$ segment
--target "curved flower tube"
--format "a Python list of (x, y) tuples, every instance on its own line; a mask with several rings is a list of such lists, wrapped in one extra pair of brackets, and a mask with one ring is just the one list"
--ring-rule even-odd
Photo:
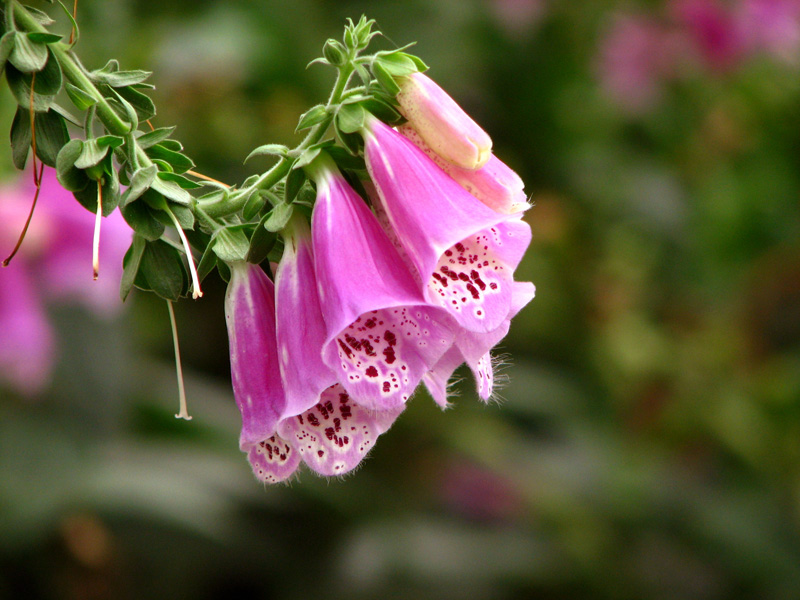
[(454, 332), (451, 319), (438, 308), (429, 304), (375, 217), (363, 201), (350, 187), (333, 164), (318, 160), (310, 168), (317, 184), (317, 199), (312, 218), (312, 234), (315, 256), (315, 268), (320, 301), (327, 328), (327, 335), (322, 354), (323, 360), (338, 374), (340, 382), (355, 402), (372, 409), (383, 410), (399, 407), (408, 400), (422, 377), (439, 359), (453, 342)]
[(491, 155), (492, 141), (488, 134), (438, 85), (423, 73), (414, 73), (399, 80), (400, 90), (396, 97), (400, 112), (419, 133), (430, 148), (445, 160), (464, 169), (477, 169), (483, 167)]
[(511, 304), (513, 273), (530, 242), (530, 227), (515, 215), (502, 214), (490, 209), (471, 195), (446, 174), (409, 140), (372, 116), (363, 131), (367, 166), (387, 216), (414, 269), (426, 300), (445, 309), (463, 327), (471, 331), (488, 332), (498, 328), (507, 317)]
[(487, 162), (483, 167), (472, 170), (461, 168), (443, 159), (428, 146), (417, 131), (407, 123), (398, 127), (398, 131), (411, 141), (419, 148), (440, 168), (451, 177), (468, 192), (487, 206), (498, 212), (506, 214), (514, 214), (522, 212), (530, 208), (524, 189), (524, 184), (521, 178), (514, 171), (492, 154)]

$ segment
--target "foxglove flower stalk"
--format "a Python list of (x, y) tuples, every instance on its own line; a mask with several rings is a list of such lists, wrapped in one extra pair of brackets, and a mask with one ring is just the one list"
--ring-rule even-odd
[[(275, 287), (260, 267), (244, 263), (235, 263), (230, 266), (232, 275), (225, 301), (225, 309), (230, 343), (232, 379), (235, 398), (242, 416), (240, 449), (247, 453), (255, 475), (261, 480), (270, 483), (285, 481), (293, 475), (302, 460), (315, 472), (328, 476), (345, 474), (355, 468), (374, 444), (378, 436), (388, 429), (402, 410), (403, 406), (387, 411), (370, 411), (354, 403), (340, 384), (333, 384), (311, 399), (288, 401), (281, 373), (276, 322)], [(308, 347), (307, 352), (311, 366), (320, 347)], [(305, 329), (305, 321), (293, 319), (292, 325), (299, 330)], [(283, 282), (291, 279), (286, 270), (295, 268), (284, 265)], [(297, 254), (291, 250), (289, 261)]]
[(339, 380), (355, 402), (368, 408), (382, 410), (399, 407), (408, 400), (424, 374), (436, 363), (453, 342), (454, 332), (451, 319), (440, 309), (427, 303), (422, 292), (373, 214), (340, 174), (333, 163), (318, 161), (313, 164), (312, 174), (317, 184), (317, 198), (312, 219), (312, 231), (318, 292), (327, 330), (321, 357), (338, 375)]
[(484, 205), (460, 186), (409, 140), (377, 119), (370, 117), (363, 131), (367, 166), (391, 227), (405, 250), (425, 299), (432, 304), (440, 306), (452, 316), (460, 326), (470, 331), (489, 332), (500, 326), (508, 316), (511, 307), (513, 274), (530, 241), (530, 227), (516, 215), (498, 213)]
[(464, 169), (445, 160), (430, 148), (415, 129), (406, 123), (397, 129), (419, 148), (439, 167), (467, 191), (487, 206), (500, 213), (513, 214), (530, 209), (524, 189), (524, 184), (521, 178), (514, 171), (492, 154), (486, 164), (482, 167), (474, 170)]
[[(94, 216), (75, 202), (71, 195), (60, 186), (52, 169), (45, 169), (35, 215), (19, 252), (5, 269), (0, 270), (0, 378), (25, 395), (35, 394), (47, 384), (56, 354), (56, 339), (45, 311), (45, 300), (74, 302), (85, 305), (102, 318), (109, 318), (118, 314), (121, 308), (118, 293), (119, 282), (122, 274), (122, 260), (133, 234), (117, 211), (104, 219), (105, 242), (101, 247), (99, 257), (104, 269), (97, 281), (91, 282)], [(36, 189), (27, 176), (24, 183), (4, 187), (0, 191), (0, 246), (9, 251), (17, 239)]]
[(492, 141), (488, 134), (440, 87), (423, 73), (414, 73), (401, 79), (399, 84), (400, 90), (396, 97), (400, 111), (431, 149), (444, 159), (455, 165), (464, 169), (477, 169), (484, 166), (491, 156)]

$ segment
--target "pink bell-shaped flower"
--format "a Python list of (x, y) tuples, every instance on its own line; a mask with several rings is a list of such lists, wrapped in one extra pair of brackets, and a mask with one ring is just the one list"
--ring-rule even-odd
[(516, 215), (501, 214), (487, 207), (460, 186), (409, 140), (375, 118), (369, 118), (364, 131), (367, 166), (390, 224), (406, 253), (426, 300), (445, 309), (463, 328), (478, 332), (490, 332), (500, 326), (507, 317), (511, 308), (513, 273), (530, 242), (530, 227)]
[(440, 309), (427, 303), (417, 284), (373, 214), (340, 174), (333, 163), (320, 158), (311, 166), (317, 185), (317, 199), (312, 218), (312, 232), (316, 274), (320, 303), (327, 328), (327, 336), (322, 351), (323, 360), (338, 374), (339, 380), (354, 402), (372, 409), (383, 410), (401, 406), (408, 400), (422, 377), (439, 359), (454, 341), (453, 321)]
[(396, 97), (399, 104), (399, 110), (432, 150), (448, 162), (465, 169), (477, 169), (485, 165), (491, 156), (492, 141), (488, 134), (440, 87), (423, 73), (414, 73), (399, 80), (400, 90)]

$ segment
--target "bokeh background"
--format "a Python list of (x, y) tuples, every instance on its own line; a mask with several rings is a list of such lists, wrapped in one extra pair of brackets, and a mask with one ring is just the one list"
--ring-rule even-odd
[[(176, 421), (177, 398), (168, 315), (163, 301), (135, 291), (117, 316), (42, 295), (56, 339), (57, 361), (31, 390), (0, 382), (0, 598), (60, 599), (220, 598), (655, 599), (799, 598), (800, 583), (800, 2), (793, 0), (560, 1), (556, 0), (315, 1), (81, 0), (79, 55), (93, 69), (116, 57), (124, 67), (154, 70), (156, 126), (171, 125), (202, 172), (231, 184), (268, 165), (242, 162), (253, 147), (270, 142), (294, 144), (298, 114), (326, 97), (333, 75), (318, 65), (305, 69), (328, 37), (340, 38), (345, 18), (368, 14), (386, 34), (383, 48), (415, 41), (433, 76), (494, 136), (496, 153), (522, 175), (535, 207), (525, 216), (535, 234), (518, 278), (535, 281), (539, 295), (516, 319), (502, 350), (509, 355), (502, 401), (486, 406), (478, 402), (467, 374), (454, 408), (442, 413), (422, 390), (358, 472), (342, 480), (324, 480), (306, 471), (298, 483), (265, 488), (254, 480), (237, 446), (239, 419), (230, 388), (220, 280), (208, 278), (203, 300), (177, 305), (192, 422)], [(5, 88), (0, 94), (3, 130), (11, 123), (13, 100)], [(0, 174), (13, 181), (9, 152), (3, 144)]]

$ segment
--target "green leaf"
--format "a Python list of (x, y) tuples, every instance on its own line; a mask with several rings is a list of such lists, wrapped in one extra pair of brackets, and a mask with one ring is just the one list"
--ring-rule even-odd
[(374, 75), (383, 89), (392, 97), (396, 96), (400, 90), (398, 85), (390, 73), (386, 69), (380, 61), (374, 61), (371, 67)]
[(347, 104), (340, 107), (336, 118), (338, 129), (345, 133), (355, 133), (363, 128), (366, 118), (366, 112), (360, 104)]
[(35, 113), (36, 153), (43, 163), (51, 167), (56, 167), (57, 157), (61, 149), (70, 139), (66, 124), (62, 116), (53, 110), (50, 110), (44, 113)]
[(288, 156), (289, 147), (279, 144), (266, 144), (255, 149), (248, 155), (244, 161), (245, 164), (251, 157), (263, 155), (272, 155), (279, 156), (284, 158)]
[(301, 131), (323, 122), (330, 117), (328, 110), (325, 106), (320, 104), (313, 107), (303, 114), (300, 118), (295, 131)]
[(162, 240), (147, 242), (141, 260), (138, 275), (134, 284), (143, 289), (150, 290), (162, 298), (174, 301), (178, 300), (185, 286), (186, 280), (186, 275), (180, 253), (174, 248)]
[(72, 103), (80, 110), (85, 110), (94, 105), (98, 102), (98, 100), (83, 90), (75, 86), (68, 82), (65, 82), (65, 89)]
[(167, 209), (175, 216), (181, 228), (185, 230), (190, 230), (194, 228), (195, 221), (193, 212), (188, 207), (176, 204), (167, 204)]
[(217, 264), (217, 257), (213, 250), (213, 245), (208, 243), (197, 266), (198, 279), (201, 283), (213, 270)]
[(30, 38), (29, 35), (19, 34), (15, 36), (14, 47), (9, 57), (9, 61), (20, 71), (25, 73), (29, 73), (41, 71), (44, 67), (48, 59), (48, 49), (45, 44), (37, 43)]
[(139, 125), (139, 118), (138, 111), (133, 106), (133, 105), (120, 95), (116, 90), (112, 90), (117, 98), (110, 98), (109, 101), (115, 109), (130, 125), (130, 130), (135, 131)]
[[(107, 216), (112, 213), (119, 203), (119, 181), (115, 170), (111, 167), (109, 173), (109, 169), (104, 169), (104, 174), (102, 182), (102, 215)], [(98, 182), (89, 178), (88, 183), (84, 189), (72, 193), (80, 204), (89, 211), (94, 213), (97, 209), (98, 191)]]
[(61, 185), (67, 190), (73, 192), (77, 192), (87, 187), (89, 179), (83, 171), (74, 167), (75, 162), (82, 153), (84, 142), (78, 139), (72, 139), (59, 151), (56, 161), (56, 167), (57, 177)]
[(242, 215), (245, 220), (251, 220), (263, 209), (266, 204), (266, 197), (261, 194), (259, 190), (255, 190), (250, 195), (242, 210)]
[(183, 151), (183, 146), (179, 141), (172, 139), (166, 139), (160, 143), (162, 147), (175, 152), (179, 152)]
[(292, 202), (306, 178), (305, 172), (301, 169), (294, 168), (294, 164), (293, 167), (290, 171), (286, 179), (284, 191), (284, 201), (288, 204)]
[(137, 142), (141, 148), (146, 149), (167, 139), (174, 132), (175, 128), (174, 126), (170, 127), (158, 128), (152, 131), (143, 134), (137, 137)]
[(15, 167), (19, 170), (24, 170), (31, 145), (31, 140), (30, 117), (29, 112), (21, 107), (18, 107), (12, 122), (10, 135), (12, 150), (12, 160)]
[(146, 246), (146, 241), (142, 236), (134, 234), (132, 243), (125, 255), (123, 259), (123, 273), (120, 284), (120, 299), (124, 302), (129, 294), (134, 284)]
[(51, 44), (57, 42), (61, 40), (63, 36), (47, 32), (31, 32), (27, 34), (28, 39), (35, 43), (40, 44)]
[(263, 217), (250, 239), (250, 245), (246, 259), (249, 263), (258, 264), (262, 262), (266, 259), (273, 248), (277, 240), (277, 234), (266, 229), (264, 225), (270, 217), (269, 213)]
[(364, 101), (362, 105), (364, 109), (386, 123), (393, 124), (401, 122), (403, 119), (402, 115), (393, 107), (388, 103), (374, 97)]
[[(146, 202), (131, 202), (120, 209), (124, 219), (134, 231), (148, 241), (153, 241), (159, 239), (163, 234), (165, 230), (165, 225), (160, 222), (154, 217), (150, 208)], [(154, 192), (148, 190), (145, 194)]]
[(355, 63), (355, 70), (364, 85), (368, 85), (372, 81), (372, 77), (370, 76), (369, 72), (364, 65), (360, 63)]
[(182, 173), (193, 168), (195, 166), (192, 160), (185, 155), (168, 149), (161, 144), (156, 144), (147, 149), (147, 153), (150, 157), (168, 162), (173, 168), (175, 172)]
[(150, 166), (136, 170), (131, 177), (129, 188), (123, 194), (119, 204), (123, 207), (139, 198), (151, 185), (153, 180), (156, 176), (158, 169), (154, 164)]
[(75, 162), (74, 166), (79, 169), (86, 169), (100, 163), (109, 151), (109, 145), (100, 145), (97, 139), (86, 139), (83, 144), (83, 149), (81, 154)]
[(272, 208), (264, 222), (263, 227), (270, 232), (277, 232), (283, 229), (290, 219), (293, 212), (293, 205), (289, 203), (282, 203)]
[(61, 0), (59, 0), (59, 3), (62, 8), (70, 21), (71, 26), (74, 31), (74, 37), (72, 43), (70, 47), (74, 46), (78, 41), (80, 37), (80, 31), (77, 23), (74, 17), (69, 9), (65, 6)]
[(366, 166), (363, 158), (358, 156), (354, 156), (344, 148), (340, 146), (333, 146), (329, 148), (326, 148), (326, 152), (333, 158), (340, 170), (361, 171), (366, 171)]
[(214, 252), (220, 260), (228, 262), (245, 260), (249, 250), (250, 244), (248, 239), (242, 230), (242, 226), (235, 226), (222, 229), (218, 232), (214, 238), (213, 247)]
[(110, 87), (119, 88), (125, 87), (140, 83), (146, 80), (152, 73), (147, 71), (139, 70), (117, 71), (104, 71), (103, 69), (90, 73), (90, 78), (97, 83), (109, 85)]

